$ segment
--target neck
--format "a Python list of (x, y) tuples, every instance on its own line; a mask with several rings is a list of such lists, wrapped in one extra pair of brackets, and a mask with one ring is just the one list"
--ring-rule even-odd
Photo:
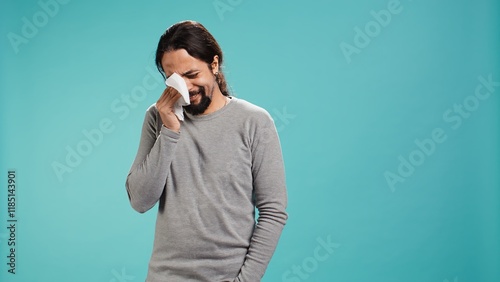
[(228, 98), (222, 94), (219, 88), (217, 87), (214, 91), (212, 98), (212, 100), (209, 106), (203, 113), (204, 114), (209, 114), (217, 111), (224, 107), (227, 103), (227, 100)]

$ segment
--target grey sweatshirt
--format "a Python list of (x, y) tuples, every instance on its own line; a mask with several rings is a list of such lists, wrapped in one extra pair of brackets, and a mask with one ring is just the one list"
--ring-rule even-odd
[[(148, 269), (147, 282), (183, 281), (260, 281), (274, 252), (287, 218), (286, 208), (287, 202), (284, 168), (280, 144), (273, 120), (265, 110), (241, 99), (231, 97), (231, 102), (221, 109), (211, 114), (195, 116), (185, 113), (185, 119), (181, 123), (180, 134), (163, 126), (159, 113), (154, 104), (147, 109), (143, 125), (139, 148), (126, 180), (126, 188), (132, 207), (140, 213), (148, 211), (159, 201), (153, 250)], [(255, 219), (255, 206), (260, 211), (256, 225)]]

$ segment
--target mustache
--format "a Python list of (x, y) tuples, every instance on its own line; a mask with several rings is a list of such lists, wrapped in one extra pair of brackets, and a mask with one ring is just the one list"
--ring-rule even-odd
[(202, 94), (202, 96), (205, 92), (204, 88), (202, 87), (198, 88), (197, 90), (193, 91), (189, 91), (189, 95), (192, 96), (196, 95), (197, 94)]

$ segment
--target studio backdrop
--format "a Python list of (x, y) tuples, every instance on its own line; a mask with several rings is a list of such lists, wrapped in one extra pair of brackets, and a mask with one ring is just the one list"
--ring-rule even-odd
[(500, 2), (492, 0), (466, 1), (395, 0), (331, 1), (195, 0), (191, 1), (1, 0), (0, 5), (0, 138), (0, 246), (0, 281), (107, 282), (144, 281), (151, 252), (157, 207), (142, 215), (131, 209), (124, 182), (136, 154), (145, 110), (159, 98), (166, 85), (154, 65), (154, 54), (160, 36), (170, 25), (182, 20), (198, 20), (217, 38), (224, 53), (224, 70), (233, 95), (265, 108), (273, 118), (280, 137), (286, 172), (289, 218), (263, 281), (424, 282), (500, 282)]

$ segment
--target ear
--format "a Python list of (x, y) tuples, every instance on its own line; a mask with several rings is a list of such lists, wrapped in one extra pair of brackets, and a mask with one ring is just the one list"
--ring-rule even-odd
[(219, 59), (218, 55), (215, 55), (212, 63), (211, 64), (211, 69), (213, 74), (216, 75), (219, 71)]

